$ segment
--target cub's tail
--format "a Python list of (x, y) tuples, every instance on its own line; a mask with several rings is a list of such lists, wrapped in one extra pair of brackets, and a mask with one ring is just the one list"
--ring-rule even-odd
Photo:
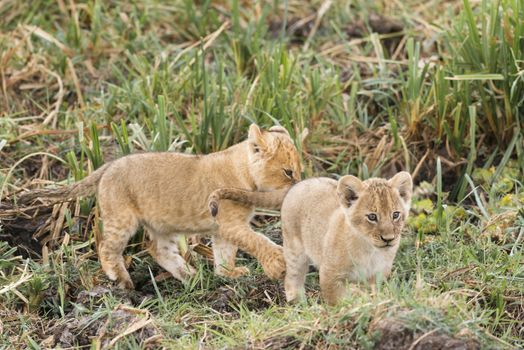
[(279, 190), (264, 192), (251, 191), (242, 189), (232, 188), (224, 188), (213, 191), (208, 198), (208, 205), (213, 218), (218, 214), (219, 201), (225, 199), (234, 201), (242, 204), (269, 209), (280, 209), (285, 196), (289, 190), (289, 188)]
[(102, 176), (108, 168), (110, 163), (104, 165), (82, 180), (73, 184), (53, 189), (40, 189), (29, 191), (18, 196), (17, 201), (20, 204), (26, 204), (31, 202), (38, 198), (62, 200), (72, 199), (77, 197), (89, 195), (94, 193), (99, 182)]

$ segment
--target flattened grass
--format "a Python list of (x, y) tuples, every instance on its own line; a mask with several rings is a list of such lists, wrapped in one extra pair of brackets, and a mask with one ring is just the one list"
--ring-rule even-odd
[[(47, 246), (26, 259), (6, 243), (0, 243), (0, 347), (108, 346), (113, 341), (118, 349), (161, 345), (177, 348), (382, 348), (386, 333), (398, 348), (424, 347), (428, 340), (468, 342), (473, 338), (484, 348), (524, 347), (523, 287), (523, 200), (522, 101), (522, 6), (519, 0), (484, 1), (330, 2), (319, 3), (294, 0), (248, 4), (237, 0), (197, 3), (187, 0), (170, 3), (146, 0), (134, 3), (91, 1), (84, 2), (39, 0), (30, 2), (4, 1), (0, 6), (0, 80), (0, 180), (3, 198), (29, 186), (82, 178), (103, 163), (132, 152), (171, 150), (197, 153), (217, 151), (242, 139), (251, 121), (267, 126), (278, 122), (289, 130), (304, 158), (305, 176), (353, 173), (363, 177), (389, 174), (397, 169), (411, 170), (420, 182), (408, 233), (402, 242), (392, 277), (372, 293), (368, 287), (353, 288), (349, 299), (337, 308), (326, 309), (319, 300), (317, 272), (308, 275), (308, 305), (286, 305), (281, 283), (267, 280), (255, 260), (241, 256), (254, 273), (235, 282), (214, 276), (208, 261), (198, 258), (199, 275), (185, 286), (171, 279), (155, 281), (161, 270), (141, 249), (142, 238), (139, 234), (128, 251), (130, 268), (139, 290), (126, 294), (112, 288), (100, 269), (92, 239), (99, 231), (93, 198), (57, 208), (39, 234)], [(0, 238), (33, 236), (27, 226), (7, 215), (2, 206)], [(271, 220), (265, 231), (278, 238), (278, 224)]]

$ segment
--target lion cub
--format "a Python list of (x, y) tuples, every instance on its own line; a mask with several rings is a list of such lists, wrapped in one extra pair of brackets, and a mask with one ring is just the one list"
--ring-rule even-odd
[[(351, 175), (344, 176), (338, 181), (327, 178), (314, 178), (303, 181), (292, 187), (282, 201), (281, 213), (286, 267), (285, 283), (286, 299), (290, 301), (304, 298), (304, 283), (310, 261), (319, 268), (321, 293), (328, 304), (336, 304), (346, 293), (346, 281), (373, 281), (379, 274), (386, 278), (390, 273), (392, 264), (399, 246), (400, 234), (409, 212), (412, 190), (412, 179), (408, 172), (400, 172), (389, 180), (374, 178), (363, 181)], [(277, 207), (285, 191), (276, 191), (274, 197), (269, 193), (243, 192), (235, 189), (228, 190), (223, 189), (212, 194), (209, 205), (212, 212), (218, 213), (217, 198), (232, 198), (240, 202), (273, 207)]]
[(109, 278), (118, 281), (120, 287), (133, 288), (133, 284), (124, 264), (123, 252), (130, 237), (134, 235), (139, 225), (148, 228), (152, 241), (151, 254), (159, 264), (176, 278), (183, 281), (196, 272), (179, 253), (176, 240), (177, 234), (208, 234), (213, 236), (213, 245), (215, 269), (217, 274), (232, 277), (237, 277), (248, 272), (246, 267), (234, 267), (237, 247), (256, 257), (270, 277), (279, 278), (285, 270), (285, 264), (281, 248), (264, 236), (253, 231), (249, 225), (254, 208), (229, 201), (223, 202), (224, 210), (215, 220), (209, 213), (207, 202), (209, 194), (218, 188), (231, 187), (254, 191), (267, 191), (286, 188), (300, 180), (300, 162), (298, 153), (287, 131), (281, 127), (275, 127), (263, 132), (254, 124), (249, 127), (248, 139), (223, 151), (205, 155), (189, 155), (171, 152), (134, 154), (116, 160), (103, 166), (82, 181), (60, 189), (47, 189), (30, 192), (19, 198), (22, 203), (39, 197), (65, 199), (97, 193), (103, 226), (103, 234), (98, 243), (98, 251), (102, 267)]

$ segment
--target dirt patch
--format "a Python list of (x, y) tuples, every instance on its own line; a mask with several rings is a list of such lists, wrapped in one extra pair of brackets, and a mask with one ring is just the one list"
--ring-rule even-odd
[[(37, 178), (41, 180), (62, 179), (66, 179), (69, 172), (68, 166), (61, 162), (46, 156), (42, 156), (40, 157), (32, 157), (26, 160), (19, 165), (18, 170), (23, 173), (17, 176), (22, 179), (30, 179)], [(57, 155), (59, 152), (57, 146), (52, 143), (47, 146), (46, 152)]]
[[(517, 297), (516, 296), (514, 301), (508, 303), (505, 309), (507, 315), (519, 325), (513, 328), (513, 333), (517, 338), (523, 334), (518, 332), (524, 332), (524, 296), (521, 295)], [(503, 331), (501, 329), (501, 334)]]
[(146, 296), (140, 294), (135, 291), (124, 290), (110, 285), (107, 286), (103, 285), (98, 285), (89, 290), (83, 290), (79, 292), (74, 300), (76, 305), (80, 305), (92, 309), (103, 305), (103, 298), (106, 296), (111, 295), (117, 298), (121, 304), (130, 305), (137, 305), (141, 303)]
[(85, 316), (78, 318), (70, 318), (66, 319), (52, 329), (50, 334), (45, 340), (47, 346), (58, 347), (65, 347), (87, 346), (93, 343), (93, 340), (100, 344), (103, 349), (115, 343), (125, 335), (132, 335), (137, 344), (145, 346), (149, 345), (158, 340), (159, 331), (152, 324), (152, 320), (144, 313), (137, 312), (132, 309), (121, 308), (113, 310), (112, 312), (99, 318), (91, 316)]
[[(305, 18), (295, 17), (291, 18), (287, 21), (284, 29), (286, 33), (286, 35), (289, 39), (291, 44), (300, 45), (304, 43), (309, 35), (314, 25), (315, 16), (303, 17)], [(275, 39), (279, 37), (282, 33), (282, 29), (284, 22), (281, 19), (277, 20), (268, 22), (268, 27), (271, 38)]]
[[(126, 292), (122, 290), (122, 295), (116, 295), (118, 292), (104, 286), (97, 286), (89, 290), (80, 291), (75, 297), (71, 297), (73, 307), (67, 307), (67, 312), (63, 318), (56, 314), (51, 313), (39, 314), (13, 310), (0, 310), (0, 328), (4, 327), (4, 335), (9, 338), (13, 347), (22, 349), (27, 333), (43, 348), (76, 348), (80, 346), (90, 347), (93, 343), (100, 346), (96, 348), (108, 348), (110, 344), (118, 342), (125, 336), (127, 340), (138, 345), (142, 348), (156, 348), (163, 336), (160, 330), (156, 327), (154, 317), (146, 310), (134, 308), (130, 305), (133, 297), (128, 297)], [(112, 309), (106, 309), (107, 295), (109, 294), (116, 296), (121, 303)], [(20, 331), (20, 319), (25, 319), (27, 323), (27, 331)], [(51, 298), (50, 294), (45, 298)]]
[(242, 278), (230, 284), (221, 286), (215, 290), (205, 294), (200, 301), (207, 304), (216, 311), (224, 313), (237, 313), (240, 305), (252, 311), (264, 310), (275, 305), (283, 305), (285, 302), (285, 297), (283, 285), (282, 281), (276, 281), (272, 280), (267, 277), (263, 276), (251, 276)]
[(215, 310), (222, 313), (228, 313), (237, 312), (232, 305), (238, 302), (238, 297), (236, 291), (228, 286), (222, 286), (217, 289), (206, 294), (202, 300), (205, 303), (209, 304), (210, 307)]
[(0, 207), (0, 212), (4, 212), (0, 217), (2, 228), (0, 232), (0, 239), (7, 242), (12, 247), (17, 247), (17, 254), (21, 255), (25, 258), (39, 258), (42, 247), (39, 241), (33, 238), (33, 234), (45, 226), (52, 211), (52, 208), (42, 208), (39, 213), (39, 215), (35, 215), (34, 211), (26, 214), (24, 213), (14, 213), (11, 215), (7, 214), (7, 210), (13, 210), (12, 206), (2, 204)]
[(0, 207), (0, 222), (2, 226), (0, 233), (0, 238), (8, 243), (12, 246), (17, 248), (17, 253), (23, 256), (24, 258), (29, 257), (36, 259), (40, 258), (42, 247), (46, 246), (51, 250), (57, 247), (63, 242), (64, 236), (63, 232), (67, 227), (72, 239), (78, 238), (83, 239), (91, 229), (93, 224), (93, 216), (76, 215), (72, 215), (72, 227), (69, 227), (68, 214), (76, 213), (80, 213), (80, 202), (42, 202), (38, 200), (32, 203), (25, 205), (19, 205), (11, 198), (4, 198)]
[(360, 38), (365, 36), (372, 32), (380, 34), (388, 34), (400, 32), (404, 29), (403, 25), (398, 21), (394, 19), (373, 13), (368, 17), (369, 31), (364, 21), (360, 20), (348, 25), (345, 29), (346, 34), (351, 38)]
[[(114, 292), (102, 286), (98, 286), (88, 291), (81, 291), (78, 295), (76, 301), (76, 309), (67, 314), (64, 318), (48, 329), (43, 337), (47, 347), (65, 347), (86, 346), (96, 342), (105, 348), (115, 343), (124, 336), (130, 336), (138, 344), (146, 348), (153, 346), (161, 337), (160, 331), (154, 325), (152, 316), (146, 310), (138, 309), (122, 304), (107, 313), (95, 313), (78, 317), (75, 313), (82, 309), (94, 309), (93, 305), (101, 303), (104, 295)], [(127, 304), (132, 301), (124, 295), (121, 300)]]
[(310, 346), (300, 347), (302, 341), (293, 336), (275, 336), (256, 343), (252, 343), (247, 346), (247, 348), (252, 349), (270, 349), (274, 350), (287, 349), (294, 349), (298, 348), (303, 349), (310, 349)]
[[(366, 22), (361, 20), (349, 25), (344, 29), (349, 38), (362, 38), (372, 33), (387, 34), (399, 33), (403, 31), (404, 27), (402, 23), (392, 18), (372, 13)], [(384, 46), (391, 55), (394, 52), (400, 42), (402, 35), (398, 35), (383, 40)]]
[(371, 325), (370, 332), (377, 334), (378, 338), (374, 345), (374, 349), (381, 350), (466, 350), (475, 350), (480, 349), (479, 343), (475, 340), (467, 337), (461, 338), (451, 336), (437, 330), (424, 333), (417, 332), (410, 328), (401, 321), (397, 319), (382, 319)]
[[(385, 34), (401, 33), (404, 29), (403, 23), (393, 18), (373, 13), (365, 20), (358, 20), (346, 26), (344, 29), (349, 39), (354, 38), (362, 38), (372, 33)], [(309, 16), (299, 17), (293, 17), (288, 20), (284, 29), (289, 40), (292, 45), (300, 45), (304, 44), (315, 26), (315, 21), (318, 17), (314, 14)], [(270, 21), (268, 25), (269, 31), (272, 38), (278, 38), (281, 34), (284, 22), (280, 20)], [(399, 35), (395, 37), (384, 39), (384, 45), (391, 54), (394, 51), (403, 36)], [(325, 27), (324, 22), (321, 22), (317, 30), (318, 32), (322, 33)]]

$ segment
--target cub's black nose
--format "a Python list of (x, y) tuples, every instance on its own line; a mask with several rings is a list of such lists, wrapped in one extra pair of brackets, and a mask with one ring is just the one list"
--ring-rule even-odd
[(392, 238), (387, 237), (387, 238), (381, 235), (380, 237), (382, 241), (386, 242), (384, 243), (389, 243), (393, 241), (394, 239), (394, 237)]

